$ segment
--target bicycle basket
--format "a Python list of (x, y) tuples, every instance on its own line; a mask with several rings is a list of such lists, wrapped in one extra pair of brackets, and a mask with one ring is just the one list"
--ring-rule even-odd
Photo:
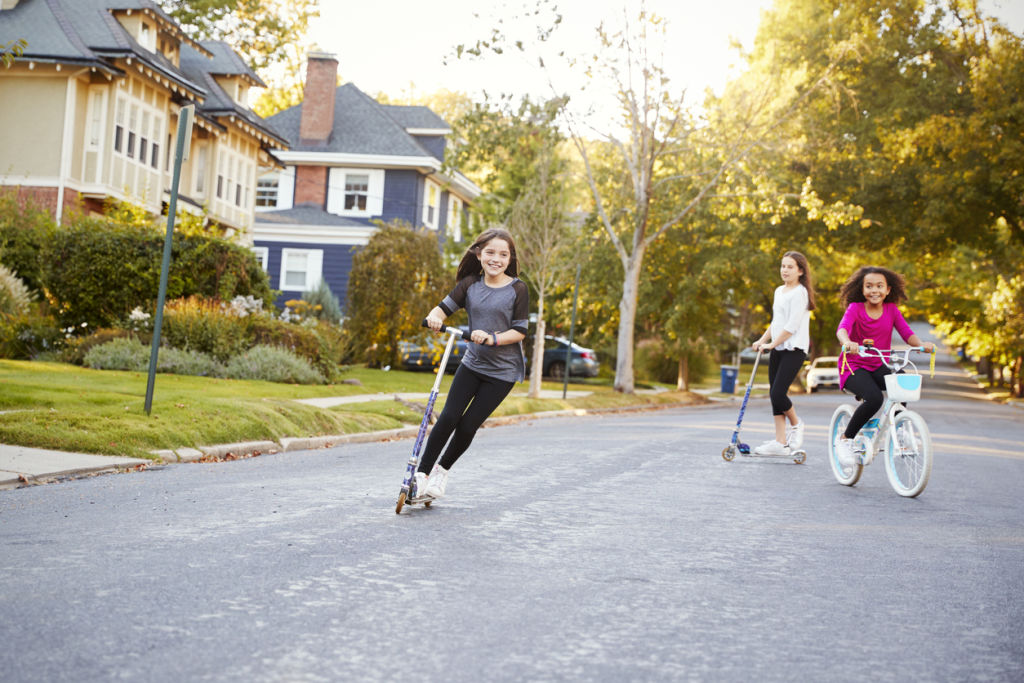
[(922, 383), (922, 377), (918, 374), (889, 374), (884, 377), (887, 395), (891, 400), (899, 402), (911, 402), (920, 400)]

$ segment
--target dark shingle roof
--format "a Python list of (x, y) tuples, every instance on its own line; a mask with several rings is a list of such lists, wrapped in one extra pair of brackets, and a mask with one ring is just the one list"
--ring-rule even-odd
[(183, 71), (186, 67), (186, 59), (196, 62), (198, 67), (214, 75), (243, 76), (252, 85), (264, 88), (268, 86), (258, 76), (228, 44), (222, 41), (201, 41), (202, 47), (211, 53), (212, 57), (205, 57), (193, 49), (182, 49), (181, 60)]
[(400, 125), (404, 128), (421, 129), (450, 129), (449, 124), (442, 118), (426, 106), (408, 105), (382, 105), (386, 112)]
[(296, 208), (268, 211), (260, 211), (256, 213), (256, 222), (266, 224), (289, 225), (319, 225), (335, 227), (366, 227), (372, 225), (369, 219), (362, 220), (354, 218), (340, 216), (329, 213), (318, 207), (301, 206)]
[[(300, 144), (300, 132), (302, 104), (296, 105), (267, 119), (287, 138), (293, 151), (304, 151), (414, 157), (432, 157), (430, 153), (405, 131), (406, 126), (399, 123), (386, 106), (380, 104), (350, 83), (335, 88), (334, 126), (326, 143)], [(437, 121), (447, 127), (439, 117), (430, 112), (436, 120), (430, 127), (439, 127)], [(402, 109), (425, 109), (429, 112), (424, 106)], [(416, 116), (423, 116), (422, 112), (415, 112)]]

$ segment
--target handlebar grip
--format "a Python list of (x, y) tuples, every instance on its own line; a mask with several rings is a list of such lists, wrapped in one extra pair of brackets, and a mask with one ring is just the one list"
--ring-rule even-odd
[[(442, 325), (442, 327), (439, 331), (440, 334), (446, 334), (457, 333), (464, 341), (471, 341), (471, 333), (467, 330), (462, 330), (458, 327)], [(429, 328), (426, 318), (421, 321), (421, 326)]]

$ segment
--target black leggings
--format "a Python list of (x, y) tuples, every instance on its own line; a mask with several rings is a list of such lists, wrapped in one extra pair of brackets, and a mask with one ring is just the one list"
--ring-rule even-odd
[(788, 396), (788, 390), (798, 373), (806, 356), (805, 352), (800, 349), (784, 350), (772, 349), (769, 358), (769, 369), (770, 399), (774, 416), (782, 415), (792, 408), (792, 403)]
[(430, 433), (418, 468), (420, 472), (429, 473), (446, 442), (452, 437), (441, 461), (442, 468), (449, 469), (469, 447), (478, 429), (510, 392), (515, 383), (489, 377), (460, 365), (455, 374), (443, 409)]
[(883, 364), (875, 370), (869, 370), (865, 368), (859, 368), (845, 381), (844, 390), (863, 400), (851, 417), (844, 433), (844, 438), (854, 438), (860, 430), (884, 404), (883, 391), (885, 387), (884, 377), (892, 371)]

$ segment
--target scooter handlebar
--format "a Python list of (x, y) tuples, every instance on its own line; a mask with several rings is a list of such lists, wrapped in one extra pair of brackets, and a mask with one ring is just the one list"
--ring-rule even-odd
[[(441, 329), (437, 332), (441, 334), (458, 334), (464, 341), (471, 341), (471, 333), (467, 330), (463, 330), (457, 327), (453, 326), (442, 325)], [(422, 327), (429, 327), (426, 319), (423, 319), (421, 323)]]

